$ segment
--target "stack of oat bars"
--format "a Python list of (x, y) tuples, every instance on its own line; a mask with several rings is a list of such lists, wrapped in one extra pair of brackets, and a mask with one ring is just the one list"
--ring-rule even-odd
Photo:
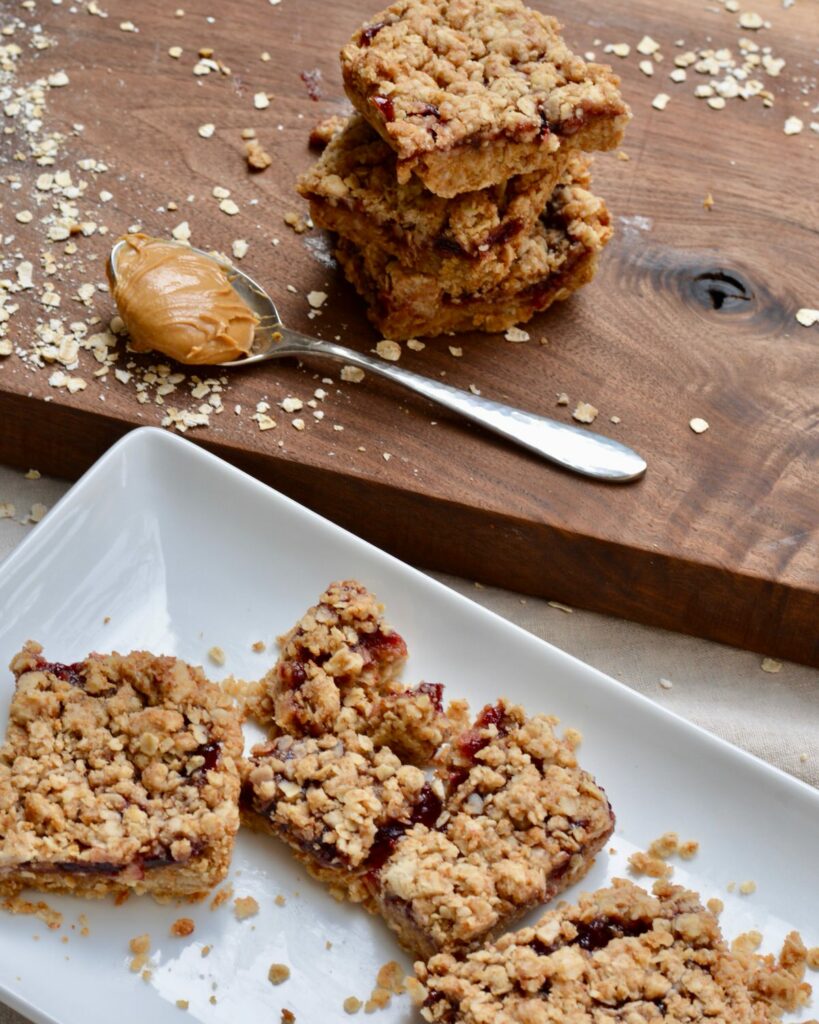
[(355, 33), (340, 55), (345, 89), (357, 112), (344, 122), (338, 119), (325, 152), (299, 182), (299, 192), (309, 200), (314, 223), (339, 234), (336, 255), (347, 277), (368, 303), (370, 318), (385, 336), (395, 339), (477, 329), (500, 331), (527, 320), (593, 279), (598, 254), (612, 235), (606, 204), (590, 192), (590, 151), (616, 148), (631, 115), (618, 90), (619, 81), (608, 67), (583, 61), (567, 48), (556, 21), (513, 0), (399, 0)]

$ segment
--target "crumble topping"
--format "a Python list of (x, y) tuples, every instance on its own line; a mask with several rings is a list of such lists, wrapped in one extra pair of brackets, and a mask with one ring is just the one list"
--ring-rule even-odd
[(660, 881), (651, 894), (624, 880), (615, 880), (611, 888), (581, 896), (577, 904), (551, 910), (536, 925), (506, 936), (459, 961), (446, 952), (416, 964), (416, 971), (427, 992), (421, 1013), (428, 1022), (476, 1024), (502, 1020), (506, 1024), (537, 1024), (554, 1020), (694, 1021), (711, 1018), (729, 1024), (773, 1022), (783, 1010), (793, 1010), (806, 1002), (810, 988), (802, 982), (807, 954), (794, 932), (788, 937), (779, 958), (761, 957), (747, 948), (731, 952), (723, 940), (715, 916), (702, 907), (696, 894)]
[(609, 67), (586, 63), (570, 51), (559, 34), (559, 22), (523, 5), (519, 0), (398, 0), (356, 33), (340, 55), (346, 91), (353, 103), (405, 161), (431, 151), (449, 151), (460, 145), (501, 137), (539, 147), (558, 148), (558, 137), (576, 134), (588, 120), (627, 120), (627, 109), (617, 89), (619, 81)]
[(237, 897), (234, 901), (234, 915), (237, 921), (242, 921), (257, 914), (260, 908), (256, 899), (250, 895), (246, 897)]
[(279, 963), (272, 963), (268, 972), (268, 980), (274, 985), (279, 985), (289, 979), (291, 972), (289, 966)]
[(194, 921), (189, 918), (180, 918), (173, 922), (170, 928), (170, 934), (174, 937), (187, 937), (194, 933), (195, 927)]
[(133, 890), (188, 895), (203, 892), (224, 877), (238, 824), (237, 804), (242, 736), (238, 717), (229, 699), (197, 669), (173, 658), (136, 651), (127, 656), (94, 654), (72, 666), (46, 662), (40, 645), (29, 641), (10, 664), (16, 678), (6, 741), (0, 753), (0, 891), (14, 893), (24, 886), (96, 894)]

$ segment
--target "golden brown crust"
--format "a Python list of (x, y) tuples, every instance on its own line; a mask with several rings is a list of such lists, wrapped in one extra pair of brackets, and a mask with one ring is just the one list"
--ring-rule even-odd
[(136, 651), (126, 656), (93, 654), (74, 666), (46, 663), (40, 645), (29, 641), (11, 663), (17, 680), (5, 745), (0, 752), (0, 892), (14, 892), (24, 887), (89, 895), (148, 891), (162, 898), (200, 895), (221, 880), (227, 871), (238, 823), (239, 770), (243, 741), (238, 716), (229, 698), (199, 670), (175, 659)]
[(768, 1024), (782, 1011), (805, 1003), (811, 989), (802, 982), (806, 952), (794, 935), (789, 936), (779, 962), (753, 954), (728, 951), (713, 913), (703, 909), (696, 894), (660, 881), (655, 885), (653, 895), (624, 880), (615, 880), (611, 888), (582, 896), (577, 904), (549, 911), (536, 926), (510, 934), (459, 961), (449, 954), (434, 955), (427, 963), (416, 963), (416, 972), (424, 987), (422, 1016), (432, 1024), (541, 1024), (558, 1021), (574, 1024), (595, 1024), (606, 1021), (652, 1021), (693, 1022), (716, 1019), (723, 1024)]
[(341, 52), (342, 74), (349, 99), (398, 155), (398, 178), (405, 182), (414, 171), (431, 191), (446, 197), (495, 184), (517, 174), (546, 169), (556, 153), (566, 144), (580, 149), (610, 149), (618, 144), (630, 114), (618, 91), (619, 80), (607, 66), (586, 63), (569, 50), (559, 34), (560, 24), (514, 0), (398, 0), (357, 32)]

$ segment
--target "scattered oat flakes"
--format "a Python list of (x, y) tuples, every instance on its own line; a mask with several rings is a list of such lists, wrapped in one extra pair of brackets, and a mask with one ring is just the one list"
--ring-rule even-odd
[(121, 31), (128, 32), (137, 32), (139, 31), (132, 21), (127, 20), (120, 23), (119, 27)]
[(277, 985), (281, 984), (290, 977), (290, 968), (286, 964), (274, 963), (270, 967), (268, 973), (268, 979), (272, 984)]
[(290, 413), (300, 411), (303, 407), (303, 401), (296, 397), (289, 396), (284, 398), (280, 404), (281, 407), (285, 412)]
[(665, 110), (671, 98), (668, 94), (660, 93), (655, 96), (652, 102), (652, 107), (661, 111)]
[(361, 1008), (363, 1004), (361, 1000), (354, 996), (348, 996), (343, 1003), (343, 1008), (346, 1013), (352, 1015), (358, 1012)]
[(194, 932), (195, 926), (193, 919), (183, 917), (176, 920), (171, 924), (170, 930), (170, 934), (175, 937), (186, 937), (190, 935)]
[(270, 104), (269, 96), (264, 92), (258, 92), (254, 94), (253, 103), (255, 109), (260, 110), (268, 108)]
[(219, 209), (228, 216), (233, 216), (239, 213), (239, 208), (235, 201), (229, 198), (224, 198), (219, 203)]
[(611, 53), (621, 58), (627, 58), (632, 50), (628, 43), (616, 43), (614, 44), (607, 44), (604, 48), (604, 53)]
[(341, 369), (339, 376), (342, 381), (348, 382), (359, 383), (364, 379), (365, 375), (364, 371), (358, 367), (350, 365), (344, 365)]
[(757, 30), (763, 27), (765, 23), (761, 15), (755, 12), (746, 11), (741, 13), (739, 17), (739, 27), (749, 30)]
[(308, 229), (308, 224), (294, 211), (287, 211), (283, 217), (284, 223), (288, 225), (297, 234), (304, 234)]
[(182, 55), (183, 51), (182, 47), (178, 46), (173, 46), (168, 49), (168, 54), (171, 58), (175, 59), (179, 59)]
[(810, 327), (819, 322), (819, 309), (801, 308), (796, 312), (796, 319), (803, 327)]
[(620, 150), (617, 154), (617, 159), (621, 161), (627, 162), (631, 159), (627, 152)]
[(775, 674), (780, 672), (782, 668), (782, 663), (774, 658), (766, 657), (762, 660), (760, 668), (767, 673)]
[(47, 506), (41, 503), (34, 503), (32, 506), (26, 521), (35, 524), (39, 523), (46, 514), (48, 510)]
[(406, 343), (408, 348), (414, 351), (421, 351), (427, 347), (425, 343), (420, 341), (417, 339), (409, 339)]
[(709, 425), (707, 421), (696, 416), (689, 421), (689, 426), (692, 431), (698, 434), (702, 434), (709, 429)]
[(784, 122), (784, 133), (789, 136), (801, 133), (804, 127), (803, 121), (799, 118), (795, 116), (791, 116)]
[(451, 355), (456, 358), (459, 358), (463, 356), (463, 351), (462, 347), (454, 346), (448, 346), (448, 349)]
[(616, 425), (620, 423), (621, 422), (621, 418), (617, 415), (613, 415), (609, 418), (611, 423)]
[(712, 209), (715, 204), (715, 201), (711, 193), (708, 193), (703, 201), (703, 207), (707, 210)]
[(215, 125), (212, 123), (206, 123), (198, 126), (198, 132), (199, 136), (205, 139), (211, 138), (215, 132)]
[(317, 310), (321, 308), (326, 301), (328, 296), (325, 292), (315, 290), (308, 293), (306, 297), (308, 303), (312, 309)]
[(685, 69), (681, 68), (676, 68), (670, 72), (669, 77), (674, 83), (679, 84), (687, 80), (687, 73)]
[(557, 395), (556, 404), (559, 406), (567, 406), (569, 403), (569, 396), (564, 392)]
[(14, 518), (16, 514), (16, 508), (14, 504), (8, 501), (0, 502), (0, 519)]
[(259, 903), (251, 896), (245, 897), (237, 897), (234, 901), (234, 913), (237, 920), (242, 921), (248, 918), (256, 915), (259, 911)]
[(225, 665), (226, 658), (224, 650), (218, 646), (212, 646), (207, 652), (209, 657), (216, 665), (221, 666)]
[(573, 614), (574, 609), (567, 605), (557, 601), (547, 601), (548, 606), (563, 612), (567, 614)]
[(707, 99), (707, 105), (713, 109), (724, 109), (726, 105), (726, 101), (724, 97), (720, 96), (712, 96)]
[(756, 883), (752, 880), (743, 881), (739, 886), (739, 892), (743, 895), (749, 895), (755, 893), (757, 888)]
[(530, 341), (530, 336), (528, 332), (518, 327), (512, 326), (506, 331), (504, 336), (507, 341), (514, 343), (524, 343)]
[(572, 413), (572, 417), (577, 421), (586, 424), (593, 423), (598, 414), (598, 409), (589, 403), (584, 402), (580, 402)]
[(654, 65), (652, 61), (646, 59), (639, 62), (639, 68), (642, 73), (650, 77), (654, 75)]
[(272, 158), (256, 139), (251, 137), (245, 144), (245, 155), (246, 161), (250, 169), (254, 171), (263, 171), (273, 163)]
[(191, 229), (188, 221), (182, 221), (172, 229), (171, 233), (173, 238), (178, 241), (189, 241), (191, 234)]
[(671, 690), (673, 687), (673, 683), (671, 680), (664, 678), (660, 678), (659, 683), (660, 687), (665, 690)]
[(232, 255), (235, 259), (240, 260), (244, 258), (249, 250), (249, 243), (244, 239), (234, 239), (231, 247)]
[(304, 419), (299, 417), (293, 419), (291, 425), (298, 431), (303, 431), (306, 425)]
[(26, 224), (31, 222), (33, 219), (33, 215), (30, 211), (26, 210), (16, 212), (15, 219), (20, 223)]

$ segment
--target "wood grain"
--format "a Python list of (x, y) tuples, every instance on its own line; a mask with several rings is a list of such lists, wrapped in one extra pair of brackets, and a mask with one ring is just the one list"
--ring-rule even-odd
[[(665, 59), (650, 80), (629, 60), (612, 58), (635, 114), (625, 147), (629, 162), (605, 155), (596, 161), (596, 190), (609, 200), (618, 235), (605, 255), (597, 280), (574, 300), (532, 322), (533, 343), (512, 346), (499, 336), (463, 336), (464, 358), (454, 359), (444, 338), (418, 353), (405, 350), (401, 365), (545, 414), (567, 418), (576, 401), (590, 401), (602, 411), (594, 427), (635, 447), (649, 460), (645, 481), (622, 489), (567, 475), (379, 381), (338, 384), (337, 367), (276, 364), (234, 373), (223, 395), (227, 411), (188, 436), (292, 496), (413, 563), (819, 666), (818, 329), (800, 327), (793, 316), (800, 306), (817, 306), (817, 137), (810, 135), (818, 29), (809, 3), (783, 10), (775, 0), (758, 0), (754, 7), (773, 25), (756, 40), (788, 61), (780, 77), (765, 81), (777, 98), (771, 110), (756, 99), (713, 110), (692, 95), (701, 77), (689, 71), (687, 83), (667, 80), (679, 38), (687, 48), (728, 46), (736, 52), (736, 16), (691, 0), (670, 7), (632, 0), (604, 10), (590, 0), (555, 0), (569, 40), (580, 52), (627, 40), (633, 47), (646, 32), (661, 43)], [(110, 240), (133, 223), (162, 236), (183, 219), (190, 221), (193, 244), (227, 250), (237, 237), (251, 243), (242, 267), (271, 288), (291, 326), (369, 350), (377, 339), (357, 298), (328, 262), (326, 242), (317, 231), (298, 236), (283, 224), (283, 214), (304, 209), (292, 182), (313, 157), (305, 143), (318, 117), (344, 109), (336, 51), (374, 8), (361, 0), (285, 0), (274, 8), (264, 1), (186, 2), (183, 19), (157, 0), (110, 4), (108, 19), (41, 2), (22, 18), (39, 22), (58, 45), (21, 58), (19, 81), (65, 68), (71, 85), (48, 93), (48, 121), (69, 135), (56, 166), (90, 182), (82, 216), (107, 224), (108, 237), (79, 238), (79, 254), (60, 258), (61, 316), (88, 318), (70, 297), (82, 281), (103, 281), (103, 262)], [(134, 424), (159, 424), (163, 408), (136, 404), (132, 386), (95, 380), (73, 397), (47, 386), (48, 372), (29, 368), (16, 354), (0, 362), (0, 460), (75, 477)], [(6, 239), (2, 277), (23, 257), (35, 260), (45, 243), (32, 183), (41, 171), (32, 161), (11, 162), (20, 138), (0, 135), (3, 173), (19, 175), (22, 187), (0, 187), (0, 222)], [(288, 394), (307, 400), (326, 375), (335, 379), (317, 420), (298, 433), (275, 404)], [(246, 171), (240, 129), (253, 126), (275, 160), (258, 176)], [(21, 294), (11, 333), (24, 348), (43, 310), (31, 292)], [(211, 47), (231, 74), (196, 77), (191, 72), (199, 47)], [(249, 419), (257, 401), (273, 402), (278, 428), (264, 433)], [(224, 216), (210, 192), (217, 184), (231, 189), (241, 214)], [(305, 293), (317, 288), (330, 296), (321, 317), (308, 320)], [(300, 73), (320, 69), (322, 99), (312, 102)], [(109, 171), (98, 176), (77, 172), (76, 159), (104, 159)], [(786, 138), (785, 117), (803, 117), (805, 134)], [(253, 94), (263, 89), (274, 97), (268, 110), (253, 109)], [(95, 312), (106, 321), (113, 311), (108, 295), (98, 294)], [(697, 437), (687, 426), (691, 417), (705, 417), (711, 429)], [(15, 223), (13, 212), (32, 207), (38, 214), (29, 225)], [(673, 96), (665, 112), (652, 109), (659, 91)], [(90, 380), (96, 364), (85, 352), (80, 373)], [(197, 136), (197, 125), (211, 122), (213, 139)], [(570, 395), (569, 409), (554, 404), (558, 392)], [(182, 59), (168, 57), (169, 46), (183, 46)], [(95, 197), (104, 188), (114, 194), (105, 205)], [(127, 17), (140, 31), (119, 30)]]

